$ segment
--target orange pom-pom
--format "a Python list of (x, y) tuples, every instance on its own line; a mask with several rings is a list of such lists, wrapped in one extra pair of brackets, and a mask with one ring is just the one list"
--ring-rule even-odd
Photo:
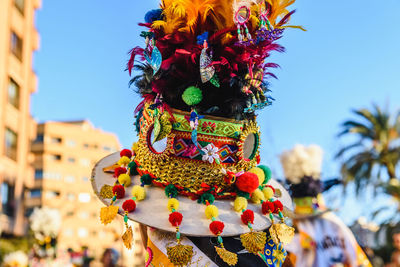
[(169, 217), (169, 221), (171, 224), (171, 225), (176, 227), (180, 225), (182, 221), (183, 217), (183, 215), (179, 212), (175, 211), (175, 212), (170, 213)]
[(113, 195), (117, 194), (116, 195), (117, 199), (120, 199), (124, 197), (125, 195), (125, 191), (124, 186), (117, 184), (119, 185), (114, 185), (112, 189)]
[(253, 173), (247, 172), (236, 178), (236, 182), (235, 184), (238, 189), (244, 192), (250, 193), (250, 194), (256, 190), (258, 188), (259, 184), (259, 180), (257, 175)]
[(254, 212), (251, 210), (248, 209), (246, 210), (242, 213), (241, 218), (242, 222), (246, 225), (249, 223), (253, 224), (254, 222)]
[(134, 200), (132, 199), (127, 199), (129, 200), (124, 201), (122, 205), (122, 209), (125, 211), (131, 212), (135, 210), (136, 208), (136, 204)]
[(209, 226), (210, 231), (215, 235), (221, 234), (223, 231), (224, 227), (224, 223), (220, 221), (213, 221)]

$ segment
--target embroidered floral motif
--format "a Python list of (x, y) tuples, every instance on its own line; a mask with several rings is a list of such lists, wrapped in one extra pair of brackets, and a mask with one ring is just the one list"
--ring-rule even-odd
[(214, 161), (217, 163), (219, 162), (218, 147), (216, 147), (212, 144), (210, 143), (205, 147), (200, 150), (205, 154), (203, 154), (202, 159), (204, 161), (208, 161), (209, 163), (213, 163)]
[(216, 123), (210, 122), (203, 122), (203, 124), (201, 126), (202, 131), (208, 133), (214, 133), (216, 128)]

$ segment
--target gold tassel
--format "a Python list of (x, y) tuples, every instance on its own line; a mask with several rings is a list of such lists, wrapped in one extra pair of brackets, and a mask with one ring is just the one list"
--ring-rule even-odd
[(131, 249), (132, 248), (133, 234), (132, 228), (133, 227), (129, 226), (122, 236), (122, 239), (124, 244), (127, 249)]
[(191, 261), (193, 254), (193, 247), (189, 245), (183, 245), (178, 242), (178, 244), (174, 246), (166, 247), (167, 251), (168, 258), (172, 264), (180, 266), (187, 265)]
[(271, 237), (275, 244), (279, 244), (281, 242), (284, 244), (289, 244), (292, 240), (294, 236), (294, 228), (287, 225), (283, 223), (278, 223), (276, 224), (272, 224), (272, 225), (269, 230)]
[(100, 218), (101, 222), (105, 225), (109, 224), (115, 218), (118, 213), (119, 207), (118, 209), (118, 206), (109, 205), (111, 206), (101, 208), (100, 213)]
[(99, 193), (101, 198), (105, 199), (109, 199), (113, 197), (112, 186), (106, 184), (104, 185), (103, 185), (100, 191), (100, 193)]
[(265, 232), (261, 232), (249, 231), (251, 232), (240, 235), (241, 242), (245, 249), (250, 252), (257, 255), (258, 252), (263, 252), (266, 242), (266, 234)]
[(237, 264), (238, 258), (236, 254), (227, 250), (222, 246), (221, 248), (216, 246), (215, 247), (216, 251), (220, 258), (226, 263), (230, 266), (233, 266)]

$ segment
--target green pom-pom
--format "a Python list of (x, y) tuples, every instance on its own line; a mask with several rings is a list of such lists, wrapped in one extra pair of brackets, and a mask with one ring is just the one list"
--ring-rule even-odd
[(257, 167), (263, 170), (265, 175), (265, 178), (263, 184), (267, 184), (271, 178), (272, 176), (272, 172), (270, 168), (264, 165), (261, 165), (257, 166)]
[(178, 195), (178, 191), (176, 187), (172, 184), (169, 184), (169, 185), (165, 187), (165, 195), (168, 197), (174, 198)]
[(201, 203), (206, 204), (206, 200), (207, 201), (211, 204), (213, 204), (215, 199), (215, 197), (210, 193), (205, 193), (203, 194), (202, 194), (198, 200), (198, 203)]
[(138, 175), (137, 166), (137, 164), (133, 161), (128, 164), (128, 168), (130, 169), (130, 175)]
[(238, 195), (236, 196), (243, 197), (249, 200), (251, 198), (249, 193), (241, 191), (238, 191), (237, 194)]
[(148, 174), (144, 174), (146, 175), (141, 176), (140, 180), (142, 184), (147, 185), (151, 185), (152, 183), (152, 179), (150, 175)]
[(182, 98), (185, 103), (189, 106), (193, 106), (196, 105), (202, 101), (202, 91), (198, 88), (194, 86), (191, 86), (186, 89), (182, 95)]

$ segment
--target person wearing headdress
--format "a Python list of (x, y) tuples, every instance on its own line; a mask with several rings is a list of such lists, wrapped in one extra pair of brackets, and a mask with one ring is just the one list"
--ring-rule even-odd
[(372, 266), (364, 253), (358, 244), (350, 229), (331, 211), (325, 205), (322, 193), (324, 188), (321, 181), (322, 149), (316, 145), (311, 145), (307, 147), (302, 145), (296, 145), (290, 150), (284, 151), (280, 157), (286, 180), (290, 187), (290, 193), (293, 199), (295, 207), (294, 211), (293, 220), (295, 226), (296, 232), (294, 239), (287, 249), (293, 257), (296, 267), (319, 267), (323, 266), (330, 267), (342, 266), (351, 267), (370, 267)]
[(274, 266), (281, 267), (287, 254), (283, 246), (291, 241), (294, 230), (285, 223), (285, 216), (292, 207), (291, 200), (287, 192), (278, 182), (271, 178), (271, 171), (264, 165), (260, 165), (260, 134), (255, 112), (270, 105), (273, 99), (270, 95), (266, 78), (274, 75), (269, 70), (278, 66), (266, 60), (273, 51), (283, 52), (284, 48), (277, 43), (287, 27), (302, 27), (287, 25), (294, 11), (287, 10), (294, 1), (280, 0), (163, 0), (159, 9), (148, 12), (142, 25), (147, 29), (140, 34), (145, 39), (145, 47), (136, 47), (131, 50), (127, 70), (136, 74), (129, 83), (136, 87), (143, 100), (135, 109), (138, 140), (132, 147), (104, 158), (94, 167), (92, 183), (94, 190), (106, 206), (100, 210), (101, 222), (108, 225), (119, 212), (124, 218), (126, 229), (122, 237), (127, 248), (132, 248), (132, 229), (127, 220), (132, 220), (149, 227), (144, 234), (147, 244), (147, 255), (146, 266)]

